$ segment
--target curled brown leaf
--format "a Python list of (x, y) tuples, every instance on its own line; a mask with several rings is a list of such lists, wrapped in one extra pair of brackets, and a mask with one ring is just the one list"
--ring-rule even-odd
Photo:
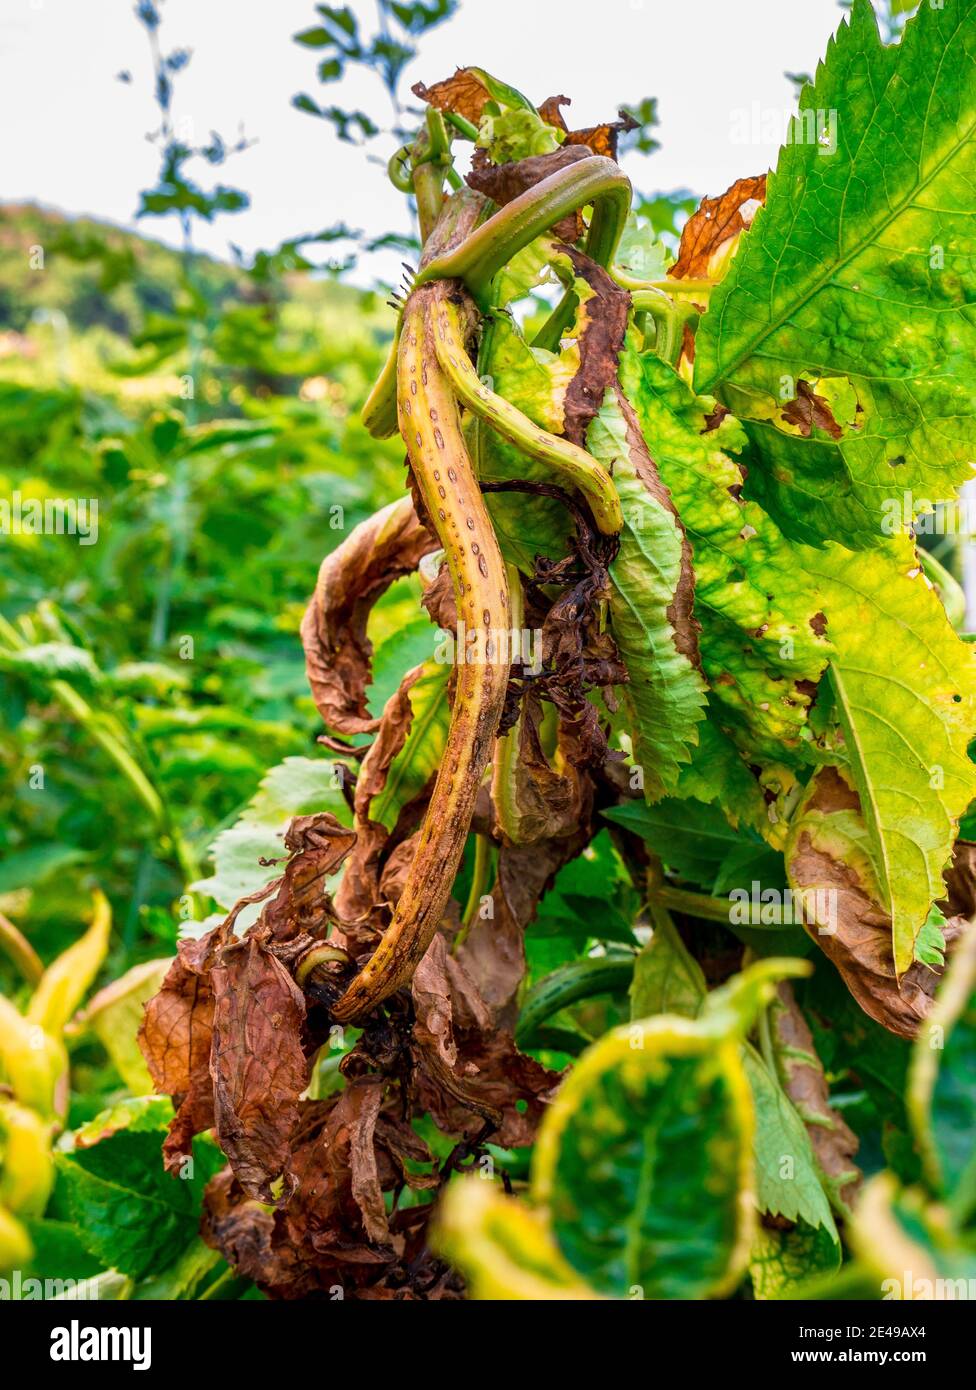
[[(807, 903), (814, 902), (819, 891), (831, 905), (831, 921), (807, 926), (807, 932), (832, 962), (857, 1002), (870, 1017), (898, 1036), (914, 1038), (931, 1008), (941, 971), (915, 961), (899, 980), (894, 969), (890, 918), (878, 903), (874, 875), (864, 846), (859, 797), (834, 768), (826, 767), (816, 773), (794, 822), (787, 848), (787, 866), (791, 887), (807, 894)], [(945, 931), (947, 946), (958, 936), (958, 918)]]
[[(522, 700), (521, 717), (509, 736), (519, 741), (511, 770), (511, 786), (506, 789), (507, 818), (518, 829), (512, 838), (520, 845), (529, 845), (570, 834), (578, 822), (582, 804), (581, 772), (570, 759), (561, 756), (558, 768), (551, 764), (543, 747), (540, 731), (543, 717), (541, 702), (530, 688)], [(492, 831), (499, 840), (507, 838), (497, 818)], [(560, 719), (560, 733), (565, 733), (565, 723)]]
[(571, 104), (571, 98), (562, 95), (547, 98), (539, 108), (539, 113), (543, 120), (564, 133), (564, 147), (584, 146), (589, 152), (617, 160), (618, 156), (617, 148), (620, 134), (637, 129), (640, 124), (631, 113), (621, 109), (616, 122), (605, 122), (595, 126), (576, 130), (569, 130), (560, 108)]
[(579, 822), (573, 834), (562, 839), (552, 839), (527, 847), (502, 846), (499, 850), (496, 878), (491, 894), (491, 913), (477, 916), (457, 954), (457, 960), (477, 985), (479, 992), (493, 1019), (501, 1026), (512, 1029), (515, 1022), (517, 992), (525, 972), (524, 932), (536, 915), (543, 895), (560, 868), (580, 853), (590, 839), (589, 823), (592, 804), (592, 790), (589, 778), (583, 777), (583, 807)]
[(217, 928), (196, 941), (183, 941), (158, 993), (148, 1002), (138, 1039), (156, 1090), (172, 1097), (175, 1111), (163, 1149), (166, 1170), (177, 1173), (192, 1153), (191, 1142), (194, 1135), (214, 1126), (213, 1095), (210, 1065), (214, 1004), (210, 981), (210, 964), (221, 939), (223, 928)]
[[(480, 192), (501, 207), (535, 186), (541, 181), (571, 164), (590, 157), (591, 151), (580, 145), (568, 145), (550, 153), (500, 165), (482, 162), (465, 177), (470, 187)], [(577, 242), (583, 234), (584, 224), (581, 210), (569, 215), (553, 226), (554, 234), (563, 241)]]
[(566, 253), (576, 275), (586, 282), (593, 294), (580, 307), (578, 323), (579, 366), (567, 386), (563, 398), (564, 435), (572, 442), (583, 448), (587, 430), (603, 402), (606, 389), (616, 377), (618, 361), (626, 332), (630, 307), (630, 295), (615, 284), (606, 270), (576, 248), (566, 247)]
[(410, 499), (404, 496), (356, 527), (346, 540), (322, 562), (316, 586), (301, 625), (308, 679), (321, 717), (332, 730), (344, 734), (373, 733), (380, 722), (368, 713), (365, 690), (370, 679), (372, 647), (365, 632), (371, 607), (394, 580), (415, 570), (421, 558), (437, 547), (437, 542), (420, 522)]
[(414, 716), (408, 693), (423, 673), (423, 666), (417, 666), (406, 673), (397, 689), (386, 703), (374, 740), (362, 761), (355, 789), (354, 806), (357, 840), (337, 894), (336, 905), (342, 921), (341, 934), (357, 957), (375, 946), (377, 936), (387, 924), (380, 884), (389, 833), (385, 827), (370, 818), (371, 803), (385, 788), (391, 764), (404, 745)]
[(491, 99), (490, 94), (474, 71), (469, 68), (457, 68), (453, 76), (435, 83), (429, 88), (422, 82), (415, 83), (411, 89), (418, 98), (439, 110), (452, 112), (461, 116), (475, 125), (479, 124), (486, 104)]
[(212, 1055), (214, 1115), (217, 1137), (244, 1191), (265, 1202), (274, 1200), (273, 1185), (282, 1178), (286, 1194), (297, 1180), (290, 1170), (291, 1136), (298, 1114), (298, 1099), (308, 1084), (309, 1068), (301, 1043), (305, 1011), (304, 995), (264, 940), (253, 930), (245, 939), (226, 944), (211, 972), (214, 1006)]
[(465, 965), (449, 956), (444, 938), (438, 934), (425, 954), (420, 982), (412, 985), (416, 1018), (411, 1039), (412, 1072), (411, 1087), (417, 1106), (428, 1112), (443, 1131), (471, 1139), (484, 1131), (504, 1147), (531, 1143), (545, 1107), (559, 1082), (559, 1076), (519, 1051), (510, 1032), (496, 1025)]
[(716, 273), (731, 248), (730, 243), (750, 226), (756, 210), (764, 201), (766, 190), (766, 174), (738, 179), (724, 194), (714, 198), (705, 198), (683, 228), (680, 242), (678, 259), (668, 272), (670, 276), (680, 279), (703, 279), (716, 278)]

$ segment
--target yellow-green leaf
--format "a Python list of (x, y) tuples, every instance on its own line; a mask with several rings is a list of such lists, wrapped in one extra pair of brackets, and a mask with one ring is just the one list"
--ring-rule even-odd
[(469, 1296), (478, 1300), (536, 1301), (593, 1300), (600, 1296), (577, 1276), (561, 1254), (543, 1218), (520, 1201), (503, 1196), (495, 1185), (479, 1176), (452, 1182), (440, 1201), (433, 1240), (435, 1247), (465, 1274)]
[(94, 896), (94, 911), (92, 924), (82, 937), (63, 952), (45, 971), (31, 999), (26, 1012), (27, 1022), (41, 1026), (50, 1036), (58, 1037), (93, 982), (108, 950), (111, 921), (111, 909), (105, 896), (98, 891)]
[(907, 538), (879, 552), (853, 553), (835, 544), (806, 555), (807, 571), (820, 590), (828, 635), (836, 653), (829, 670), (842, 744), (835, 752), (846, 762), (859, 795), (884, 911), (891, 916), (895, 969), (900, 976), (913, 963), (917, 938), (926, 921), (931, 903), (944, 895), (942, 872), (950, 856), (960, 816), (976, 792), (976, 769), (967, 756), (967, 745), (976, 732), (976, 653), (955, 635), (937, 598), (918, 565)]

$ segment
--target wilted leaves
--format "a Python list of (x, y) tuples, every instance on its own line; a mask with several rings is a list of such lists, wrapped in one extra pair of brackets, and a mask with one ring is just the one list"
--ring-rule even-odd
[(297, 960), (296, 939), (309, 946), (334, 920), (323, 885), (352, 847), (354, 836), (326, 813), (293, 821), (285, 841), (291, 853), (282, 876), (255, 896), (269, 900), (243, 940), (233, 936), (233, 920), (247, 900), (242, 900), (226, 922), (195, 942), (184, 942), (160, 992), (148, 1006), (140, 1040), (157, 1089), (172, 1095), (178, 1108), (164, 1148), (168, 1168), (179, 1169), (193, 1135), (212, 1125), (243, 1186), (250, 1194), (270, 1201), (272, 1184), (285, 1174), (298, 1099), (308, 1082), (308, 1067), (302, 1044), (305, 1001), (291, 974)]

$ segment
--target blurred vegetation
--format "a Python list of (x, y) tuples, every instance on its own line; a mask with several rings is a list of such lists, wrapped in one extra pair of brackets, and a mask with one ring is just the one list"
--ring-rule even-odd
[[(27, 925), (42, 954), (75, 932), (86, 878), (103, 884), (123, 925), (118, 968), (142, 948), (172, 947), (177, 933), (171, 905), (183, 893), (183, 872), (170, 830), (175, 827), (197, 866), (216, 829), (250, 798), (267, 766), (311, 747), (320, 725), (306, 687), (297, 627), (322, 556), (354, 525), (403, 486), (400, 449), (370, 440), (358, 421), (358, 405), (380, 364), (394, 316), (378, 296), (287, 268), (246, 272), (196, 255), (191, 261), (159, 244), (113, 229), (27, 207), (7, 207), (0, 221), (0, 493), (6, 497), (92, 499), (98, 503), (98, 544), (70, 535), (11, 534), (0, 548), (3, 780), (0, 804), (0, 906)], [(106, 752), (51, 693), (53, 677), (68, 683), (128, 748), (167, 808), (162, 832), (136, 791), (106, 763)]]

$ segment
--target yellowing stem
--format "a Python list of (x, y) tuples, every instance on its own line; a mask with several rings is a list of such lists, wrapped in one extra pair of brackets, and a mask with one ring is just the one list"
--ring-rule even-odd
[(332, 1011), (336, 1020), (347, 1021), (367, 1014), (408, 979), (423, 956), (440, 923), (463, 850), (476, 796), (491, 750), (503, 706), (509, 671), (509, 595), (504, 565), (464, 443), (454, 396), (438, 362), (434, 342), (438, 312), (453, 287), (440, 281), (415, 292), (407, 306), (399, 349), (397, 383), (399, 423), (417, 485), (446, 556), (454, 587), (458, 618), (471, 642), (457, 645), (457, 675), (446, 749), (419, 838), (418, 848), (392, 920), (375, 952)]
[(489, 389), (478, 377), (465, 351), (457, 309), (446, 300), (441, 307), (435, 346), (439, 362), (461, 402), (493, 429), (531, 458), (549, 465), (562, 482), (579, 490), (586, 498), (597, 526), (605, 534), (615, 534), (623, 528), (620, 502), (609, 473), (585, 450), (542, 429), (502, 397)]

